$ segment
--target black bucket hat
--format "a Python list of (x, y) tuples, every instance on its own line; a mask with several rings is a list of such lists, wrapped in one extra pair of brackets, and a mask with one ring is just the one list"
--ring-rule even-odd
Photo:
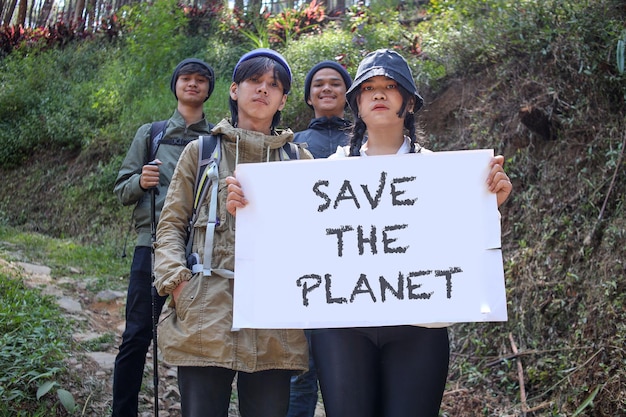
[(171, 79), (171, 90), (177, 99), (176, 92), (176, 83), (181, 71), (183, 67), (189, 64), (197, 64), (203, 67), (208, 71), (209, 75), (209, 87), (208, 94), (204, 101), (208, 100), (212, 93), (214, 89), (215, 83), (215, 77), (213, 68), (205, 62), (199, 59), (193, 58), (187, 58), (180, 62), (176, 67), (173, 72)]
[[(423, 105), (423, 99), (418, 92), (409, 66), (407, 62), (401, 55), (394, 51), (387, 49), (379, 49), (368, 54), (361, 62), (358, 67), (356, 76), (352, 85), (346, 93), (348, 103), (352, 103), (354, 95), (358, 90), (363, 82), (375, 76), (382, 75), (394, 80), (406, 90), (415, 97), (414, 112), (418, 111)], [(356, 112), (358, 109), (351, 109)]]

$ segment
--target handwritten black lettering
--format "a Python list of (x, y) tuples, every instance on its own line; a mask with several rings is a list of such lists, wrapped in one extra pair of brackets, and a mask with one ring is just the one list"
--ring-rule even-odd
[[(415, 176), (393, 178), (390, 182), (390, 192), (392, 206), (413, 206), (418, 198), (399, 199), (406, 194), (407, 190), (399, 188), (399, 185), (410, 182), (415, 181)], [(380, 205), (387, 181), (387, 172), (381, 171), (374, 195), (367, 184), (359, 184), (365, 197), (369, 203), (369, 207), (373, 210)], [(347, 201), (351, 201), (357, 209), (361, 209), (361, 204), (350, 180), (343, 180), (343, 181), (332, 206), (338, 210), (340, 203)], [(313, 185), (312, 190), (315, 195), (321, 198), (324, 202), (317, 207), (317, 212), (322, 212), (330, 208), (332, 200), (329, 193), (322, 191), (321, 187), (330, 187), (330, 181), (326, 180), (319, 180)]]
[(402, 206), (406, 205), (410, 206), (414, 205), (415, 201), (417, 201), (417, 198), (412, 199), (398, 200), (397, 197), (403, 195), (406, 191), (397, 189), (396, 184), (413, 181), (417, 178), (414, 176), (410, 177), (406, 177), (394, 178), (391, 183), (391, 187), (392, 205), (395, 206)]
[(330, 205), (331, 204), (331, 200), (329, 196), (325, 193), (319, 190), (320, 186), (326, 186), (326, 188), (329, 184), (329, 181), (321, 180), (319, 181), (318, 181), (314, 184), (313, 189), (314, 194), (322, 198), (326, 203), (319, 206), (318, 207), (317, 212), (322, 212), (327, 209)]
[(331, 275), (329, 274), (325, 274), (325, 280), (326, 300), (327, 304), (332, 304), (336, 303), (339, 304), (343, 304), (347, 303), (347, 301), (345, 297), (332, 298), (331, 289), (332, 284), (331, 279)]
[(404, 276), (401, 271), (398, 274), (397, 286), (397, 290), (382, 276), (379, 277), (380, 290), (381, 294), (381, 302), (385, 303), (386, 299), (386, 294), (387, 290), (391, 292), (396, 299), (400, 300), (404, 300)]
[[(364, 255), (365, 251), (365, 246), (369, 245), (369, 252), (373, 255), (378, 254), (378, 247), (377, 228), (374, 224), (370, 226), (369, 234), (366, 235), (364, 226), (359, 225), (355, 227), (357, 231), (356, 238), (356, 244), (359, 255)], [(409, 246), (392, 246), (399, 238), (393, 237), (392, 232), (409, 228), (407, 224), (392, 225), (384, 226), (382, 233), (383, 252), (387, 254), (400, 253), (404, 253), (408, 250)], [(348, 234), (346, 232), (354, 231), (354, 227), (349, 225), (343, 225), (339, 227), (326, 229), (326, 235), (335, 235), (337, 240), (337, 256), (343, 257), (345, 243)]]
[(383, 253), (405, 253), (409, 246), (391, 247), (390, 244), (395, 242), (398, 238), (390, 238), (388, 233), (392, 231), (405, 229), (409, 226), (406, 223), (401, 225), (396, 225), (386, 226), (383, 231)]
[(422, 284), (413, 284), (412, 278), (427, 275), (429, 275), (433, 272), (430, 270), (425, 270), (423, 271), (409, 272), (407, 279), (408, 298), (413, 300), (414, 299), (428, 299), (432, 296), (433, 292), (427, 293), (423, 292), (415, 295), (414, 290), (416, 290), (422, 286)]
[(377, 254), (376, 243), (376, 227), (372, 225), (370, 231), (369, 238), (364, 238), (363, 226), (357, 226), (357, 244), (359, 255), (363, 255), (364, 251), (364, 244), (369, 243), (371, 254)]
[(374, 198), (373, 199), (366, 184), (362, 184), (361, 186), (370, 204), (372, 210), (376, 208), (380, 202), (385, 184), (387, 173), (383, 171), (380, 176), (378, 189)]
[[(312, 274), (310, 275), (306, 275), (299, 278), (296, 282), (298, 287), (302, 287), (302, 291), (303, 305), (308, 307), (309, 302), (307, 294), (320, 286), (322, 280), (319, 275)], [(308, 280), (313, 280), (315, 283), (310, 287)]]
[(345, 180), (335, 201), (334, 206), (335, 210), (338, 206), (340, 201), (347, 200), (353, 200), (356, 207), (360, 209), (360, 205), (349, 180)]
[(337, 235), (337, 244), (338, 250), (337, 252), (339, 257), (342, 257), (344, 244), (343, 236), (345, 232), (355, 230), (350, 226), (342, 226), (338, 228), (326, 228), (326, 235)]
[[(417, 282), (417, 278), (432, 275), (436, 277), (442, 276), (446, 278), (446, 290), (448, 299), (452, 298), (451, 290), (452, 286), (452, 275), (463, 272), (461, 268), (457, 267), (451, 267), (446, 270), (430, 270), (412, 271), (404, 275), (401, 270), (398, 274), (397, 283), (395, 288), (383, 275), (379, 276), (380, 299), (384, 304), (388, 299), (387, 294), (390, 294), (398, 300), (429, 300), (436, 291), (424, 292), (418, 292), (422, 285), (422, 283)], [(308, 274), (301, 277), (296, 280), (297, 287), (302, 287), (302, 293), (303, 305), (308, 306), (309, 302), (308, 296), (315, 290), (320, 287), (322, 278), (317, 274)], [(371, 286), (366, 274), (361, 273), (354, 286), (349, 299), (350, 304), (356, 302), (357, 295), (362, 294), (369, 294), (371, 300), (374, 304), (378, 302), (377, 297)], [(325, 274), (323, 279), (325, 283), (325, 294), (326, 304), (344, 304), (348, 303), (347, 297), (334, 297), (332, 293), (332, 274)]]
[(454, 274), (462, 272), (461, 268), (457, 267), (452, 267), (447, 270), (439, 270), (435, 271), (435, 276), (445, 276), (446, 278), (447, 298), (449, 299), (451, 298), (452, 286), (452, 274)]
[(357, 294), (365, 293), (369, 294), (373, 302), (377, 301), (375, 296), (365, 274), (361, 274), (354, 288), (350, 298), (350, 303), (353, 303)]

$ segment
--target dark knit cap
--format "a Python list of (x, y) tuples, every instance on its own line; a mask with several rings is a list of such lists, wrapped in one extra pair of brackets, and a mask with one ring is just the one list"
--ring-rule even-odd
[[(352, 103), (352, 99), (355, 93), (363, 82), (375, 76), (385, 76), (395, 81), (416, 98), (413, 111), (417, 111), (423, 106), (423, 99), (418, 92), (409, 66), (407, 62), (401, 55), (394, 51), (387, 49), (380, 49), (370, 53), (363, 59), (359, 65), (354, 82), (346, 94), (349, 103)], [(358, 109), (351, 109), (355, 111)]]
[(176, 67), (173, 72), (171, 80), (171, 90), (177, 99), (176, 92), (176, 82), (180, 75), (181, 71), (186, 65), (191, 64), (196, 64), (201, 66), (205, 68), (208, 73), (209, 83), (209, 87), (208, 94), (204, 101), (208, 100), (212, 93), (214, 89), (215, 81), (214, 71), (212, 67), (205, 62), (201, 60), (194, 58), (187, 58), (180, 62)]
[[(291, 84), (292, 81), (292, 73), (290, 68), (285, 58), (279, 53), (273, 50), (265, 48), (258, 48), (247, 53), (242, 56), (239, 60), (234, 69), (233, 74), (233, 82), (239, 68), (242, 63), (250, 59), (257, 57), (266, 57), (271, 59), (275, 61), (283, 67), (286, 71), (288, 75)], [(285, 89), (285, 94), (289, 94), (289, 89)]]
[(304, 101), (309, 107), (314, 108), (308, 103), (310, 96), (310, 89), (313, 77), (318, 71), (324, 68), (330, 68), (337, 71), (341, 76), (345, 84), (347, 90), (352, 86), (352, 80), (349, 74), (345, 68), (337, 62), (328, 60), (329, 61), (323, 61), (315, 65), (311, 69), (307, 74), (305, 79), (304, 90)]

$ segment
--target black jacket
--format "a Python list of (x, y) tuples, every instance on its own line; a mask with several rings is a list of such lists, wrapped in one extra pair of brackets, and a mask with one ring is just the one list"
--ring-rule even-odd
[(294, 138), (294, 143), (307, 143), (309, 151), (313, 154), (314, 158), (326, 158), (336, 152), (338, 146), (344, 146), (348, 144), (348, 135), (350, 127), (350, 123), (344, 119), (337, 117), (328, 118), (326, 117), (312, 119), (307, 129), (303, 131), (295, 133)]

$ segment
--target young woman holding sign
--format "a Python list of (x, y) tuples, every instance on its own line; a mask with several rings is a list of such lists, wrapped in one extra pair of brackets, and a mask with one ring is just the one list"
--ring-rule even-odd
[[(327, 417), (402, 417), (413, 416), (434, 417), (438, 415), (447, 377), (449, 358), (449, 341), (446, 327), (387, 326), (375, 327), (313, 330), (311, 341)], [(410, 68), (402, 56), (392, 50), (378, 50), (367, 55), (360, 64), (353, 84), (347, 93), (347, 100), (354, 114), (355, 121), (349, 146), (339, 148), (333, 157), (383, 155), (428, 152), (417, 143), (414, 113), (422, 107), (423, 101), (416, 88)], [(498, 205), (502, 204), (510, 194), (512, 186), (502, 167), (504, 157), (496, 156), (492, 161), (487, 183), (490, 191), (497, 194)]]
[[(434, 417), (438, 415), (447, 377), (449, 360), (449, 343), (447, 329), (444, 324), (439, 326), (395, 326), (319, 329), (313, 330), (311, 337), (312, 349), (327, 417)], [(423, 101), (416, 88), (410, 68), (403, 57), (391, 50), (377, 50), (367, 55), (360, 64), (354, 82), (346, 95), (355, 120), (349, 146), (339, 148), (332, 157), (387, 155), (426, 152), (417, 142), (414, 113), (422, 107)], [(498, 206), (507, 199), (513, 187), (503, 169), (504, 156), (497, 156), (492, 159), (487, 182), (488, 189), (496, 194)], [(236, 179), (230, 177), (227, 208), (231, 214), (247, 203)]]

